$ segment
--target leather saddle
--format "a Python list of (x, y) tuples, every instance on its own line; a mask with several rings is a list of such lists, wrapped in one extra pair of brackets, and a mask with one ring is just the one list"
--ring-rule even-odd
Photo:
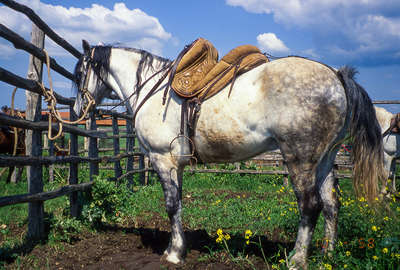
[(170, 85), (173, 90), (181, 97), (189, 99), (194, 97), (198, 97), (202, 101), (209, 98), (217, 93), (230, 83), (232, 83), (229, 96), (236, 77), (256, 67), (261, 64), (269, 61), (267, 57), (256, 47), (251, 45), (244, 45), (234, 48), (218, 62), (218, 53), (214, 46), (207, 40), (203, 38), (199, 38), (185, 48), (178, 56), (175, 62), (170, 75), (171, 80)]

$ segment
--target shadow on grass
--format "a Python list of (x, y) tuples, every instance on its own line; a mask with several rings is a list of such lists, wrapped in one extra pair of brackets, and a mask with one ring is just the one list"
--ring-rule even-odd
[[(1, 267), (3, 262), (9, 264), (14, 262), (19, 256), (23, 256), (28, 254), (32, 252), (35, 247), (40, 244), (42, 245), (47, 243), (50, 231), (52, 219), (54, 218), (53, 214), (45, 213), (44, 221), (44, 234), (43, 238), (39, 239), (35, 238), (27, 237), (26, 233), (22, 241), (18, 243), (17, 239), (15, 244), (11, 246), (4, 245), (0, 247), (0, 265)], [(25, 219), (24, 224), (28, 223)]]

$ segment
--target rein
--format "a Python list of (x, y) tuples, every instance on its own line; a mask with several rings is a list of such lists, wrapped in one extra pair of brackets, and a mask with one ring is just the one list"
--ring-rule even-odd
[[(82, 116), (78, 119), (74, 121), (63, 120), (59, 112), (56, 108), (57, 100), (54, 93), (51, 75), (50, 74), (50, 61), (48, 53), (44, 49), (43, 51), (46, 56), (46, 62), (47, 70), (49, 85), (49, 91), (45, 88), (43, 83), (38, 83), (41, 88), (50, 113), (48, 121), (48, 133), (47, 135), (49, 140), (54, 140), (61, 136), (63, 128), (63, 124), (76, 124), (83, 120), (87, 115), (91, 107), (95, 105), (95, 101), (93, 97), (87, 89), (88, 79), (90, 72), (89, 68), (88, 73), (85, 79), (84, 89), (80, 90), (84, 96), (88, 101), (87, 105)], [(58, 120), (59, 128), (57, 135), (52, 138), (52, 115)], [(93, 48), (92, 55), (95, 53)]]
[(133, 122), (134, 124), (137, 112), (143, 105), (154, 92), (166, 77), (170, 71), (171, 69), (171, 64), (169, 64), (163, 67), (163, 68), (152, 75), (147, 79), (139, 86), (136, 89), (133, 93), (123, 100), (117, 104), (112, 107), (111, 110), (112, 110), (117, 107), (129, 100), (131, 97), (140, 92), (140, 91), (144, 86), (144, 85), (152, 79), (157, 75), (164, 71), (165, 71), (165, 73), (153, 87), (138, 106), (133, 116)]

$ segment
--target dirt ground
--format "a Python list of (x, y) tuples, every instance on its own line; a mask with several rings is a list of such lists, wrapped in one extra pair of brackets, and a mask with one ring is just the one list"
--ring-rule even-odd
[[(189, 250), (183, 265), (173, 265), (164, 261), (162, 255), (168, 244), (169, 239), (168, 224), (162, 219), (153, 219), (150, 224), (139, 224), (123, 227), (105, 227), (102, 231), (95, 233), (87, 232), (80, 235), (71, 243), (64, 243), (54, 246), (47, 244), (26, 243), (15, 251), (22, 255), (17, 259), (9, 259), (4, 269), (56, 269), (60, 270), (73, 269), (114, 269), (137, 270), (166, 269), (170, 270), (175, 269), (207, 269), (214, 270), (237, 269), (269, 269), (262, 259), (262, 255), (257, 253), (257, 250), (249, 251), (251, 264), (247, 262), (235, 263), (223, 251), (211, 257), (207, 246), (212, 246), (215, 241), (203, 230), (190, 231), (185, 229)], [(264, 239), (263, 246), (267, 256), (277, 251), (276, 246), (278, 239), (271, 239), (272, 241)], [(23, 235), (26, 231), (26, 227), (10, 226), (11, 235)]]

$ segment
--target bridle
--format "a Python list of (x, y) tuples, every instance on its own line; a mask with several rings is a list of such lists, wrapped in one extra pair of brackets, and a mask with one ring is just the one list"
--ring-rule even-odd
[(399, 134), (400, 132), (400, 113), (398, 113), (391, 119), (389, 128), (382, 134), (382, 137), (384, 137), (390, 134), (395, 133)]
[[(136, 108), (135, 112), (133, 116), (133, 123), (135, 123), (135, 119), (138, 111), (160, 85), (165, 78), (166, 78), (170, 71), (173, 65), (173, 62), (167, 64), (162, 68), (158, 71), (153, 74), (140, 85), (136, 87), (132, 94), (125, 98), (120, 102), (112, 107), (110, 110), (112, 110), (121, 105), (130, 99), (134, 95), (139, 93), (142, 88), (152, 79), (159, 74), (165, 71), (163, 75), (147, 94)], [(79, 90), (85, 95), (87, 94), (89, 95), (85, 98), (89, 100), (93, 99), (93, 97), (87, 89), (90, 76), (92, 71), (93, 71), (101, 82), (109, 89), (116, 92), (112, 86), (106, 81), (102, 77), (96, 63), (93, 58), (95, 50), (93, 47), (91, 54), (85, 57), (89, 57), (86, 61), (89, 66), (88, 66), (83, 85), (83, 88)]]

